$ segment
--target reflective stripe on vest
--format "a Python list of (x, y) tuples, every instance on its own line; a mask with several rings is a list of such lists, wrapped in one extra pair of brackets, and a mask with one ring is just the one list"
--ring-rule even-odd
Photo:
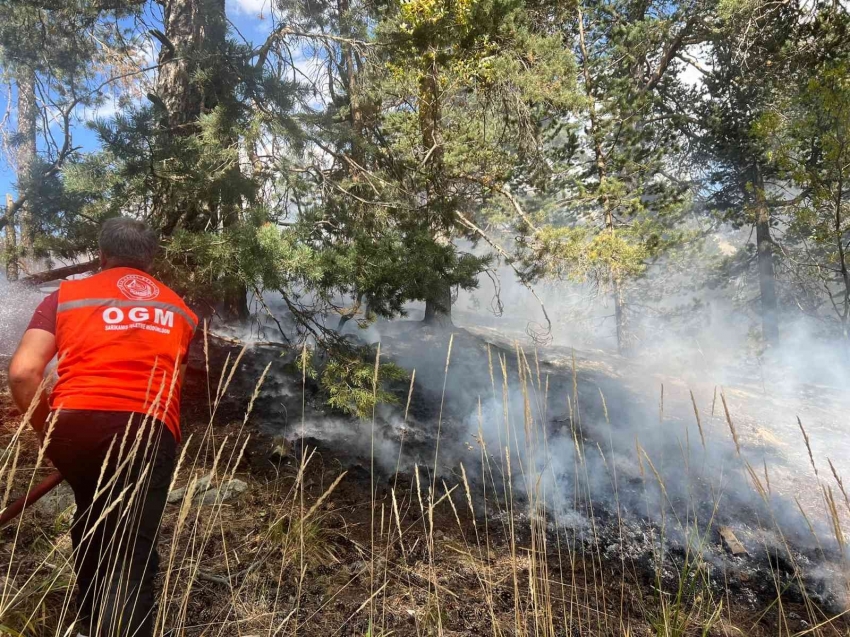
[(182, 309), (174, 304), (158, 301), (130, 300), (122, 300), (111, 298), (96, 298), (94, 299), (83, 299), (61, 303), (58, 303), (57, 312), (61, 312), (88, 307), (108, 307), (125, 308), (148, 307), (170, 311), (178, 314), (188, 322), (194, 332), (198, 324), (193, 318)]

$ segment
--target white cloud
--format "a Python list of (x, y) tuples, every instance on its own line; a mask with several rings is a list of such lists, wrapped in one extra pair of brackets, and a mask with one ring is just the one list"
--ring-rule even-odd
[(85, 121), (99, 119), (108, 119), (114, 117), (120, 109), (118, 101), (118, 95), (113, 93), (107, 96), (104, 102), (93, 108), (85, 108), (81, 114), (81, 118)]
[[(144, 101), (141, 95), (135, 95), (116, 91), (112, 91), (104, 96), (103, 102), (95, 106), (81, 106), (76, 109), (75, 116), (78, 122), (90, 122), (96, 120), (107, 120), (113, 118), (126, 107), (132, 105), (140, 106)], [(55, 124), (59, 125), (58, 120)]]
[(236, 13), (240, 13), (255, 16), (262, 14), (268, 14), (272, 7), (272, 0), (227, 0), (228, 7), (232, 8)]
[(226, 13), (236, 29), (245, 37), (250, 40), (258, 34), (265, 38), (274, 26), (273, 16), (275, 0), (226, 0)]

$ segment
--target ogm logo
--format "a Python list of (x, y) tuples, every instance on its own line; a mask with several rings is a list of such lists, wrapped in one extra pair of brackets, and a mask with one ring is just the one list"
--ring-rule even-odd
[[(168, 334), (174, 326), (174, 311), (159, 308), (139, 307), (133, 307), (126, 311), (120, 307), (113, 306), (105, 308), (102, 314), (105, 329), (109, 331), (124, 331), (132, 329), (140, 329)], [(124, 323), (125, 319), (129, 319), (130, 323)]]
[(159, 294), (160, 290), (157, 284), (149, 278), (138, 274), (130, 274), (122, 277), (118, 280), (117, 286), (128, 299), (145, 300), (156, 298)]

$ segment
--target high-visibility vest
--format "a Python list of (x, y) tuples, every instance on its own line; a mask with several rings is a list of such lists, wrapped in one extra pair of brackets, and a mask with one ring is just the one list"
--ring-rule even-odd
[(199, 320), (176, 293), (144, 272), (131, 268), (110, 268), (89, 278), (62, 282), (59, 289), (56, 325), (56, 340), (58, 352), (57, 382), (50, 396), (51, 409), (140, 412), (164, 422), (179, 442), (180, 381), (179, 376), (180, 365), (185, 364), (189, 343)]

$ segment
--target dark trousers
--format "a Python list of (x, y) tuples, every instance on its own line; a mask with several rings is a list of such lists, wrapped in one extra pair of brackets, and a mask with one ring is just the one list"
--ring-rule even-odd
[(77, 606), (80, 632), (93, 637), (150, 637), (153, 631), (154, 581), (158, 568), (157, 537), (175, 463), (176, 443), (170, 431), (161, 423), (130, 412), (69, 410), (60, 412), (51, 435), (47, 455), (74, 491), (77, 508), (71, 532), (74, 550), (74, 564), (78, 588)]

